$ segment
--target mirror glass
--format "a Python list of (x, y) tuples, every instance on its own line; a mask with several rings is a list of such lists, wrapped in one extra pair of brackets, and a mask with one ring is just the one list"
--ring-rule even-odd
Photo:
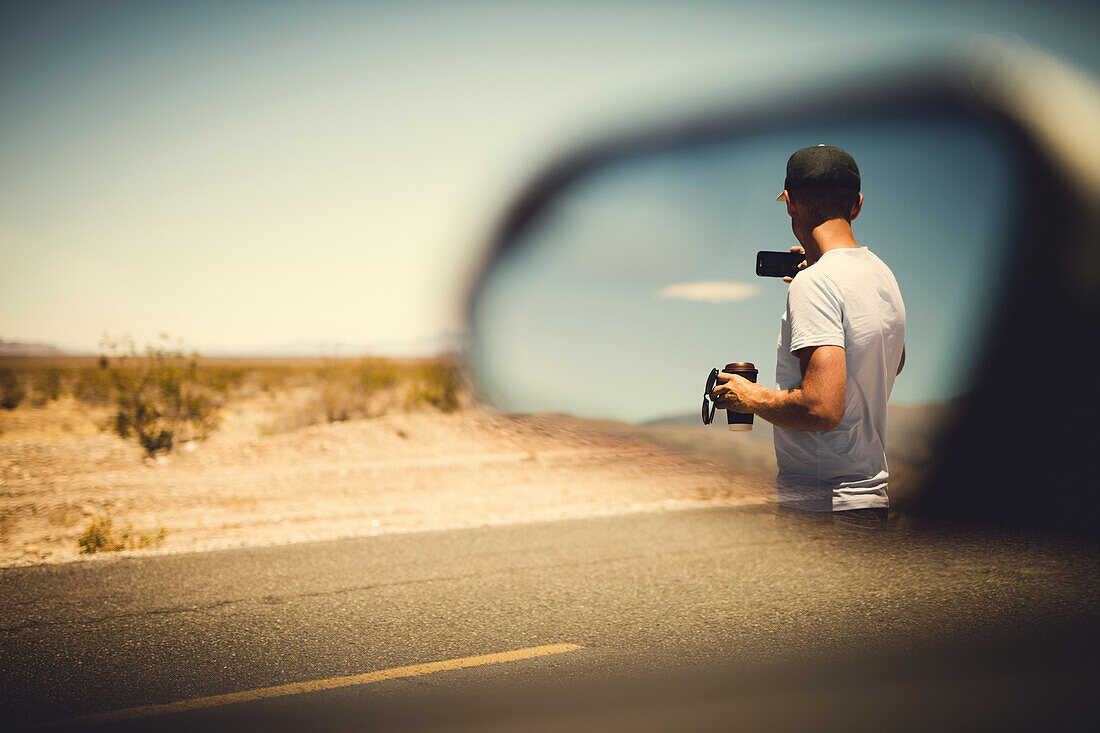
[(860, 165), (865, 202), (853, 228), (856, 239), (890, 266), (900, 286), (907, 308), (907, 361), (890, 403), (920, 405), (949, 401), (966, 392), (1005, 273), (1019, 166), (1009, 140), (995, 128), (967, 117), (929, 117), (736, 136), (724, 142), (639, 156), (594, 169), (550, 202), (534, 224), (495, 263), (472, 307), (471, 364), (484, 397), (503, 409), (522, 412), (554, 412), (640, 423), (678, 417), (699, 422), (699, 402), (709, 369), (733, 361), (754, 361), (765, 384), (775, 387), (776, 346), (787, 286), (782, 280), (755, 276), (755, 253), (760, 250), (784, 251), (796, 243), (784, 204), (774, 201), (782, 186), (788, 155), (801, 147), (823, 143), (844, 147)]

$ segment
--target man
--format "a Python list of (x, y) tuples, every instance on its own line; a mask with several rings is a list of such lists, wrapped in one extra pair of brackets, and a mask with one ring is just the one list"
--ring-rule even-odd
[(855, 161), (840, 148), (822, 145), (799, 150), (789, 158), (784, 189), (776, 200), (785, 202), (795, 236), (802, 246), (791, 248), (807, 256), (789, 287), (786, 309), (781, 321), (776, 378), (778, 389), (772, 390), (733, 374), (722, 373), (713, 392), (720, 408), (753, 413), (774, 424), (774, 443), (778, 466), (777, 501), (781, 508), (813, 512), (834, 512), (832, 516), (877, 524), (885, 521), (889, 503), (887, 492), (888, 472), (885, 450), (886, 406), (893, 384), (904, 363), (905, 310), (899, 288), (889, 268), (868, 249), (857, 244), (850, 226), (862, 207), (861, 180)]

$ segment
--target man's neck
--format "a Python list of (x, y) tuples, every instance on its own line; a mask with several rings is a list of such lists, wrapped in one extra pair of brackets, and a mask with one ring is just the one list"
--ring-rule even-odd
[(833, 219), (822, 223), (812, 230), (801, 244), (805, 247), (808, 264), (814, 264), (825, 252), (837, 249), (856, 248), (860, 246), (853, 236), (850, 222), (843, 219)]

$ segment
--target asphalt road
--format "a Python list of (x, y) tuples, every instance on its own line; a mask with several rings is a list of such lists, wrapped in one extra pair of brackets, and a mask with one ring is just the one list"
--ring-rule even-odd
[(0, 570), (0, 722), (11, 727), (494, 653), (560, 644), (578, 645), (573, 651), (180, 712), (98, 723), (104, 729), (209, 729), (334, 728), (370, 730), (646, 729), (736, 727), (759, 729), (879, 730), (888, 714), (892, 729), (1028, 729), (1088, 727), (1100, 720), (1095, 694), (1100, 677), (1099, 547), (1066, 539), (942, 526), (879, 531), (775, 516), (770, 508), (675, 511), (172, 556)]

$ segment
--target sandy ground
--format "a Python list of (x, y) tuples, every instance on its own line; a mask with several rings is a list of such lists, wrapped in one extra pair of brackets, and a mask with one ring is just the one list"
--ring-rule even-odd
[[(620, 424), (604, 424), (556, 415), (522, 416), (481, 412), (398, 414), (371, 419), (314, 425), (271, 435), (273, 425), (285, 424), (285, 396), (259, 398), (226, 408), (221, 429), (209, 440), (185, 444), (155, 461), (144, 460), (140, 449), (105, 430), (111, 414), (64, 399), (44, 407), (23, 407), (0, 415), (0, 566), (63, 562), (129, 554), (175, 553), (220, 548), (298, 542), (387, 533), (479, 526), (701, 505), (763, 503), (772, 497), (769, 479), (659, 448)], [(79, 554), (77, 539), (95, 516), (110, 518), (116, 527), (154, 534), (164, 528), (164, 541), (155, 548), (89, 556)]]

